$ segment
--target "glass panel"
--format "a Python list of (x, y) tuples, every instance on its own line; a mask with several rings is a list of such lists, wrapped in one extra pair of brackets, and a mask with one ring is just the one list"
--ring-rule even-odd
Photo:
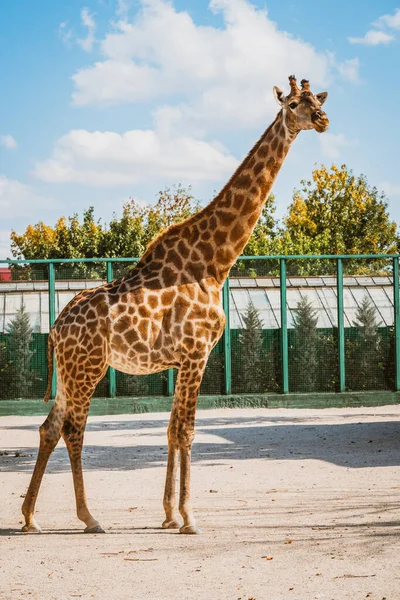
[[(47, 336), (42, 333), (43, 308), (41, 294), (40, 290), (47, 287), (47, 266), (22, 264), (11, 266), (11, 281), (0, 283), (0, 399), (18, 400), (22, 398), (26, 399), (43, 397), (47, 382), (47, 361), (46, 356)], [(49, 318), (45, 312), (44, 319)]]
[(238, 318), (231, 322), (231, 336), (232, 392), (249, 394), (279, 392), (281, 388), (280, 341), (280, 330), (278, 329), (280, 321), (280, 311), (279, 271), (279, 262), (276, 258), (258, 261), (238, 261), (234, 275), (242, 289), (232, 289), (231, 299), (234, 303)]
[(351, 277), (344, 277), (345, 291), (345, 313), (347, 321), (345, 331), (345, 347), (346, 389), (353, 391), (393, 389), (394, 381), (394, 337), (392, 324), (394, 316), (393, 309), (393, 295), (387, 274), (391, 265), (391, 259), (352, 259), (343, 261), (344, 270), (345, 274), (353, 273)]

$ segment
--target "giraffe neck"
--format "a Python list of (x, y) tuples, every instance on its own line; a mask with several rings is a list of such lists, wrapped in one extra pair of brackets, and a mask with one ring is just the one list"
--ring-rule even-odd
[(221, 286), (250, 237), (281, 166), (297, 133), (289, 130), (284, 121), (284, 115), (281, 110), (275, 120), (255, 145), (226, 185), (210, 204), (195, 215), (184, 221), (165, 230), (149, 246), (139, 262), (138, 266), (149, 285), (158, 286), (160, 282), (166, 287), (204, 280), (211, 279)]
[[(251, 235), (275, 180), (293, 141), (297, 137), (297, 132), (290, 131), (284, 121), (284, 115), (281, 110), (272, 124), (261, 137), (238, 168), (232, 177), (214, 200), (198, 216), (200, 229), (202, 225), (202, 219), (208, 218), (209, 228), (212, 232), (215, 248), (215, 253), (212, 261), (212, 266), (217, 280), (222, 283), (237, 258), (241, 254)], [(195, 218), (192, 225), (196, 224)]]

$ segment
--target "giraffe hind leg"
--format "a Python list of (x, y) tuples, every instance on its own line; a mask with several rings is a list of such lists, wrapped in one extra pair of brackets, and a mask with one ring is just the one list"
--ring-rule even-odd
[(64, 420), (65, 402), (62, 394), (58, 394), (54, 405), (45, 421), (39, 428), (40, 438), (39, 450), (34, 470), (22, 507), (22, 512), (25, 518), (25, 524), (21, 530), (25, 532), (40, 532), (41, 528), (36, 521), (34, 515), (35, 506), (41, 483), (49, 459), (60, 438), (62, 425)]

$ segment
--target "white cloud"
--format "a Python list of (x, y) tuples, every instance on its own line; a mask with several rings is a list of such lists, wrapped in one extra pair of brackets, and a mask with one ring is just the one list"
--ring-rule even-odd
[(237, 165), (237, 160), (218, 143), (202, 141), (186, 136), (167, 137), (153, 130), (136, 130), (128, 131), (121, 135), (113, 132), (91, 132), (84, 130), (72, 130), (57, 141), (52, 157), (35, 165), (34, 176), (46, 182), (77, 182), (97, 186), (108, 186), (132, 184), (156, 179), (176, 181), (186, 179), (195, 181), (216, 180), (231, 174)]
[(6, 134), (0, 136), (0, 145), (8, 149), (14, 149), (17, 147), (17, 143), (15, 139), (12, 135), (8, 134)]
[[(393, 15), (383, 15), (371, 24), (375, 28), (370, 30), (362, 37), (349, 37), (348, 40), (353, 44), (360, 44), (376, 46), (382, 44), (387, 45), (396, 39), (392, 32), (400, 29), (400, 9), (397, 9)], [(385, 31), (385, 29), (390, 31)]]
[(119, 0), (117, 1), (117, 5), (116, 14), (122, 19), (126, 19), (128, 14), (129, 8), (129, 1), (127, 0)]
[(387, 27), (391, 29), (400, 30), (400, 8), (395, 11), (394, 15), (383, 15), (373, 24), (377, 27)]
[(126, 19), (117, 23), (113, 31), (107, 34), (100, 45), (104, 59), (80, 70), (73, 77), (75, 88), (72, 102), (77, 105), (101, 104), (106, 105), (124, 102), (144, 102), (157, 98), (167, 102), (169, 98), (180, 98), (179, 107), (166, 106), (156, 113), (157, 124), (166, 117), (168, 123), (182, 130), (190, 124), (200, 130), (210, 126), (214, 129), (230, 127), (234, 121), (235, 128), (259, 126), (276, 113), (277, 107), (273, 99), (271, 87), (275, 84), (287, 87), (287, 76), (293, 72), (310, 79), (314, 90), (322, 91), (332, 82), (334, 74), (355, 80), (359, 62), (337, 64), (328, 53), (318, 53), (312, 45), (281, 30), (268, 16), (267, 11), (258, 9), (247, 0), (211, 0), (209, 9), (222, 15), (223, 27), (197, 25), (186, 11), (177, 11), (171, 3), (163, 0), (142, 0), (141, 7), (131, 24)]
[(73, 33), (71, 28), (68, 29), (68, 22), (63, 22), (61, 23), (60, 23), (58, 32), (59, 36), (63, 43), (65, 43), (67, 46), (71, 44)]
[(2, 219), (9, 219), (32, 215), (37, 216), (39, 210), (49, 209), (54, 203), (51, 199), (36, 192), (32, 187), (15, 180), (10, 179), (5, 176), (0, 174), (0, 214)]
[(310, 44), (282, 30), (270, 19), (266, 10), (257, 9), (249, 0), (210, 0), (209, 10), (222, 16), (222, 26), (199, 26), (187, 12), (177, 10), (168, 0), (142, 0), (133, 20), (128, 20), (128, 0), (119, 0), (117, 10), (120, 21), (113, 24), (101, 43), (102, 59), (78, 71), (73, 77), (75, 86), (73, 101), (75, 105), (109, 105), (127, 102), (157, 102), (152, 115), (154, 123), (152, 129), (127, 131), (121, 135), (111, 132), (72, 130), (57, 140), (50, 158), (36, 163), (34, 175), (45, 182), (76, 182), (102, 186), (125, 185), (154, 179), (169, 180), (215, 181), (230, 175), (238, 162), (223, 146), (213, 140), (221, 130), (264, 128), (279, 110), (272, 93), (274, 83), (288, 90), (287, 76), (294, 72), (311, 80), (313, 91), (323, 91), (338, 77), (355, 82), (358, 78), (359, 59), (349, 59), (339, 64), (330, 52), (319, 52)]
[(354, 58), (352, 59), (348, 59), (337, 65), (337, 69), (343, 78), (354, 83), (358, 83), (360, 81), (359, 74), (359, 68), (360, 64), (358, 58)]
[(92, 50), (95, 40), (95, 33), (96, 25), (92, 14), (90, 14), (88, 8), (84, 7), (81, 12), (81, 17), (83, 24), (87, 29), (87, 36), (84, 38), (78, 38), (77, 42), (86, 52), (90, 52)]
[(370, 30), (362, 37), (348, 37), (350, 43), (354, 44), (358, 44), (371, 45), (373, 46), (383, 44), (387, 44), (391, 42), (395, 39), (394, 36), (383, 31), (379, 30)]
[(327, 157), (333, 160), (336, 160), (340, 158), (342, 154), (342, 149), (347, 147), (356, 145), (356, 141), (348, 140), (344, 134), (335, 134), (328, 132), (322, 134), (318, 137), (320, 144), (322, 153)]

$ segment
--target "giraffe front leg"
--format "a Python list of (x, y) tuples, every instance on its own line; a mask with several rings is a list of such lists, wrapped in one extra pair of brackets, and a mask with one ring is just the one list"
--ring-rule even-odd
[(191, 449), (194, 437), (194, 427), (197, 398), (208, 354), (199, 352), (189, 357), (188, 363), (181, 366), (176, 383), (174, 407), (170, 425), (171, 435), (176, 441), (179, 448), (180, 460), (180, 484), (179, 511), (183, 519), (183, 524), (180, 528), (180, 533), (187, 534), (201, 534), (194, 517), (190, 494), (190, 483)]
[(180, 491), (179, 510), (185, 523), (180, 529), (180, 533), (187, 534), (202, 534), (201, 530), (197, 527), (193, 511), (190, 495), (190, 477), (191, 455), (191, 449), (187, 447), (180, 447)]
[(170, 434), (168, 436), (168, 456), (167, 471), (163, 503), (165, 512), (165, 519), (162, 525), (163, 528), (168, 529), (179, 529), (183, 524), (176, 507), (176, 484), (178, 460), (178, 448), (175, 438), (174, 440)]

